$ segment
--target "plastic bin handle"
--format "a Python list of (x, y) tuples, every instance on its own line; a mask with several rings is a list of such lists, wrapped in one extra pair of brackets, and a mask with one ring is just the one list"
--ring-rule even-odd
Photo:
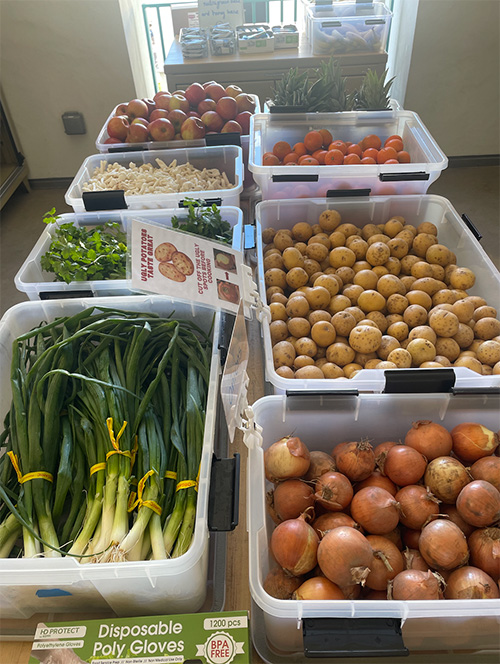
[(338, 20), (331, 20), (329, 21), (325, 21), (321, 22), (321, 28), (336, 27), (340, 27), (342, 26), (342, 22)]
[(409, 652), (403, 643), (401, 627), (401, 620), (396, 618), (304, 618), (302, 622), (304, 650), (305, 657), (385, 657), (408, 656)]
[(64, 299), (85, 298), (90, 297), (94, 297), (93, 291), (89, 289), (84, 290), (63, 290), (45, 291), (41, 291), (39, 294), (41, 300)]
[(272, 175), (272, 182), (317, 182), (319, 178), (319, 174), (292, 174), (290, 175)]
[(223, 532), (232, 531), (238, 525), (239, 513), (239, 490), (240, 468), (240, 456), (237, 452), (232, 458), (219, 459), (214, 455), (212, 461), (208, 510), (208, 529), (212, 532)]
[(348, 190), (344, 189), (336, 190), (329, 190), (325, 193), (327, 198), (338, 198), (358, 196), (359, 197), (364, 197), (369, 196), (371, 192), (371, 188), (361, 188), (359, 189), (352, 189)]
[(135, 145), (131, 144), (127, 144), (126, 146), (122, 147), (110, 147), (108, 150), (109, 153), (130, 152), (135, 151), (139, 152), (144, 150), (143, 144), (139, 144)]
[(205, 137), (206, 146), (215, 146), (232, 145), (241, 146), (241, 135), (237, 132), (227, 132), (223, 134), (210, 134)]
[[(210, 206), (214, 204), (220, 206), (221, 206), (222, 202), (222, 198), (210, 198), (206, 199), (198, 199), (196, 200), (201, 200), (202, 204), (202, 206)], [(189, 204), (185, 199), (183, 199), (179, 201), (178, 206), (180, 208), (187, 208)]]
[(219, 331), (218, 349), (220, 352), (220, 361), (222, 366), (225, 364), (235, 321), (235, 315), (231, 313), (225, 312), (221, 314), (220, 333)]
[(285, 113), (289, 114), (294, 113), (301, 113), (303, 114), (307, 112), (306, 106), (292, 106), (274, 105), (269, 106), (269, 111), (271, 114), (276, 113)]
[(382, 182), (412, 181), (423, 180), (428, 180), (430, 176), (428, 173), (422, 172), (407, 172), (405, 173), (383, 173), (379, 174), (379, 180)]
[(483, 237), (479, 230), (477, 228), (466, 214), (462, 214), (461, 217), (464, 222), (479, 242), (482, 238)]
[(393, 370), (389, 369), (384, 371), (384, 375), (386, 380), (384, 393), (397, 393), (401, 394), (412, 393), (450, 393), (455, 383), (456, 377), (452, 368), (436, 369), (430, 371), (423, 369), (401, 369)]
[(108, 190), (106, 191), (99, 191), (83, 192), (82, 197), (84, 205), (86, 211), (96, 211), (122, 209), (127, 209), (128, 206), (125, 200), (125, 194), (124, 190)]
[(375, 25), (384, 24), (386, 23), (385, 19), (380, 18), (378, 19), (369, 19), (365, 20), (365, 24), (368, 25)]

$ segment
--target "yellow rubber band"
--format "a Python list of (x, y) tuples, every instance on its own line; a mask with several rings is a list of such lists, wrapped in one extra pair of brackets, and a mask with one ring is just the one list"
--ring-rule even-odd
[(172, 479), (176, 480), (177, 478), (177, 473), (174, 471), (166, 471), (165, 476), (166, 479)]
[(194, 487), (197, 492), (198, 490), (198, 482), (193, 480), (185, 480), (179, 482), (176, 487), (176, 492), (182, 489), (186, 489), (189, 488)]
[(134, 465), (136, 456), (138, 449), (138, 443), (137, 436), (135, 436), (134, 443), (132, 450), (120, 450), (118, 443), (128, 423), (125, 420), (115, 439), (113, 427), (113, 417), (107, 417), (106, 424), (111, 442), (113, 447), (113, 450), (108, 451), (106, 455), (106, 462), (113, 454), (119, 454), (128, 458), (131, 460), (131, 471)]
[(106, 463), (104, 462), (99, 462), (101, 463), (94, 464), (90, 469), (90, 476), (101, 470), (105, 470), (106, 468)]
[(157, 471), (149, 470), (141, 479), (138, 484), (137, 495), (137, 499), (135, 499), (135, 492), (131, 492), (128, 505), (128, 511), (131, 512), (136, 506), (139, 508), (143, 506), (147, 507), (155, 512), (161, 516), (162, 511), (160, 506), (154, 501), (150, 500), (142, 500), (142, 496), (147, 479)]
[(10, 451), (7, 454), (11, 461), (16, 473), (18, 481), (21, 485), (28, 481), (36, 479), (43, 479), (50, 482), (53, 482), (53, 477), (51, 473), (44, 471), (36, 471), (28, 473), (23, 476), (21, 472), (17, 455), (14, 452)]

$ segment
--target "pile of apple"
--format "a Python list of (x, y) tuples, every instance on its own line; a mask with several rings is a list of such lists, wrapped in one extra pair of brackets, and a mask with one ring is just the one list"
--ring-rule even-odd
[(255, 112), (256, 104), (255, 97), (245, 93), (236, 85), (223, 86), (213, 80), (203, 84), (194, 82), (184, 90), (178, 90), (173, 93), (162, 91), (156, 93), (152, 99), (135, 99), (117, 106), (114, 116), (108, 120), (106, 127), (108, 137), (103, 143), (141, 143), (151, 141), (193, 140), (203, 138), (209, 134), (235, 132), (245, 135), (249, 134), (250, 117)]

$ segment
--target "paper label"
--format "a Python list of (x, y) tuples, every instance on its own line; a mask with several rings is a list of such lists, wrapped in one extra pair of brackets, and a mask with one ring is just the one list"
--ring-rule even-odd
[(199, 25), (206, 28), (213, 26), (218, 22), (227, 23), (234, 28), (244, 22), (243, 0), (198, 0)]
[(129, 243), (131, 256), (130, 275), (132, 289), (190, 300), (232, 312), (237, 313), (243, 293), (242, 274), (243, 254), (227, 245), (136, 218), (132, 220)]

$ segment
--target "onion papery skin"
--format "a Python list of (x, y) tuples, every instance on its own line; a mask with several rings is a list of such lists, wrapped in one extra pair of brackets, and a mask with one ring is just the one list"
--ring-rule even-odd
[(469, 469), (470, 474), (472, 475), (473, 479), (481, 479), (490, 482), (496, 489), (500, 491), (500, 457), (494, 456), (487, 456), (477, 460)]
[(310, 454), (308, 449), (301, 439), (297, 437), (286, 436), (277, 441), (264, 451), (264, 461), (265, 475), (268, 480), (274, 483), (288, 479), (301, 477), (308, 472), (310, 461)]
[(444, 593), (445, 599), (457, 599), (461, 600), (478, 599), (496, 599), (500, 597), (499, 590), (497, 585), (492, 577), (482, 570), (476, 567), (470, 566), (465, 566), (453, 571), (448, 578)]
[(397, 575), (389, 584), (389, 590), (391, 598), (395, 600), (435, 600), (440, 599), (441, 584), (438, 577), (430, 571), (426, 572), (420, 570), (413, 569), (409, 570), (404, 570)]
[(363, 584), (370, 571), (373, 560), (373, 551), (366, 537), (358, 531), (349, 527), (340, 527), (326, 533), (319, 543), (318, 550), (318, 563), (325, 576), (342, 588), (359, 583)]
[(500, 519), (500, 492), (491, 484), (483, 480), (474, 480), (464, 487), (457, 498), (456, 505), (459, 514), (466, 522), (476, 527), (482, 528), (496, 524)]
[(273, 530), (270, 542), (271, 550), (278, 564), (288, 573), (297, 576), (305, 574), (313, 569), (317, 563), (317, 552), (319, 539), (313, 528), (306, 522), (302, 514), (300, 518), (284, 521)]
[(403, 558), (405, 566), (405, 569), (414, 569), (422, 571), (429, 571), (429, 567), (427, 563), (423, 557), (418, 549), (411, 549), (407, 547), (403, 552)]
[(356, 523), (352, 517), (342, 512), (327, 512), (319, 516), (312, 522), (312, 525), (321, 540), (324, 535), (328, 531), (341, 526), (353, 527), (361, 531), (361, 527)]
[(383, 536), (393, 542), (401, 552), (403, 548), (403, 542), (400, 528), (399, 526), (394, 529), (388, 533), (385, 533)]
[(315, 484), (315, 498), (317, 502), (330, 511), (343, 511), (350, 503), (354, 494), (352, 485), (348, 478), (341, 473), (334, 471), (329, 471), (318, 478)]
[(402, 534), (402, 540), (405, 546), (409, 548), (414, 548), (418, 549), (418, 544), (421, 534), (421, 530), (415, 530), (403, 527), (401, 528)]
[(455, 504), (457, 498), (460, 492), (471, 480), (470, 476), (466, 468), (459, 460), (449, 456), (439, 457), (431, 461), (427, 466), (424, 478), (424, 483), (437, 498), (444, 503), (449, 504)]
[(411, 529), (417, 530), (422, 528), (428, 520), (439, 513), (439, 502), (428, 489), (420, 485), (407, 485), (399, 490), (394, 499), (400, 503), (400, 522), (405, 526)]
[(353, 482), (364, 481), (374, 470), (376, 465), (375, 456), (371, 444), (365, 440), (357, 442), (345, 442), (336, 449), (335, 461), (338, 471), (345, 475)]
[(478, 423), (466, 422), (455, 426), (451, 431), (453, 442), (453, 451), (463, 462), (473, 463), (480, 458), (494, 454), (499, 442), (499, 438), (496, 433)]
[(292, 599), (297, 600), (345, 600), (345, 597), (340, 587), (336, 584), (332, 582), (327, 578), (323, 576), (308, 578), (294, 593)]
[(367, 487), (355, 494), (351, 502), (350, 509), (352, 518), (364, 528), (368, 533), (376, 535), (383, 535), (395, 529), (399, 522), (400, 513), (399, 509), (399, 505), (392, 495), (387, 491), (378, 487)]
[(483, 529), (477, 529), (469, 536), (468, 541), (470, 552), (470, 561), (471, 565), (480, 568), (498, 582), (500, 579), (500, 528), (485, 528)]
[(460, 515), (457, 510), (456, 505), (443, 504), (440, 505), (440, 514), (448, 516), (452, 522), (456, 524), (464, 533), (467, 538), (475, 529), (472, 525), (466, 522)]
[(303, 477), (304, 480), (313, 482), (326, 472), (336, 470), (335, 462), (332, 456), (325, 452), (314, 450), (310, 452), (310, 465), (308, 471)]
[(425, 560), (431, 568), (447, 570), (452, 570), (467, 563), (469, 558), (469, 552), (466, 537), (457, 525), (448, 520), (442, 519), (438, 519), (431, 522), (422, 529), (418, 545), (418, 549)]
[(373, 590), (386, 591), (387, 587), (387, 582), (393, 578), (404, 569), (404, 563), (402, 554), (396, 546), (389, 540), (383, 536), (373, 535), (365, 536), (372, 548), (374, 557), (370, 572), (366, 579), (366, 587), (373, 589)]
[(441, 425), (428, 420), (421, 420), (413, 423), (411, 428), (407, 433), (405, 437), (404, 443), (420, 452), (429, 461), (440, 456), (448, 456), (452, 450), (453, 440), (449, 431)]
[(391, 448), (388, 453), (383, 466), (381, 469), (384, 474), (390, 478), (392, 482), (401, 487), (417, 483), (423, 476), (426, 470), (427, 462), (424, 456), (419, 452), (413, 448), (405, 445), (399, 445)]
[(313, 507), (315, 503), (314, 492), (311, 486), (299, 479), (290, 479), (277, 484), (273, 492), (273, 506), (276, 514), (280, 521), (296, 518), (309, 508)]
[(294, 591), (304, 582), (304, 576), (293, 576), (284, 571), (281, 567), (273, 567), (268, 573), (263, 583), (263, 589), (274, 598), (281, 599), (291, 599)]
[(384, 489), (390, 493), (395, 496), (398, 490), (397, 486), (386, 476), (382, 474), (380, 470), (374, 470), (366, 479), (361, 482), (357, 483), (354, 487), (354, 492), (356, 493), (360, 490), (367, 487), (372, 486), (377, 486)]
[(388, 451), (393, 447), (397, 445), (401, 445), (401, 442), (389, 441), (385, 441), (375, 446), (374, 451), (376, 462), (377, 467), (382, 468), (385, 461)]

